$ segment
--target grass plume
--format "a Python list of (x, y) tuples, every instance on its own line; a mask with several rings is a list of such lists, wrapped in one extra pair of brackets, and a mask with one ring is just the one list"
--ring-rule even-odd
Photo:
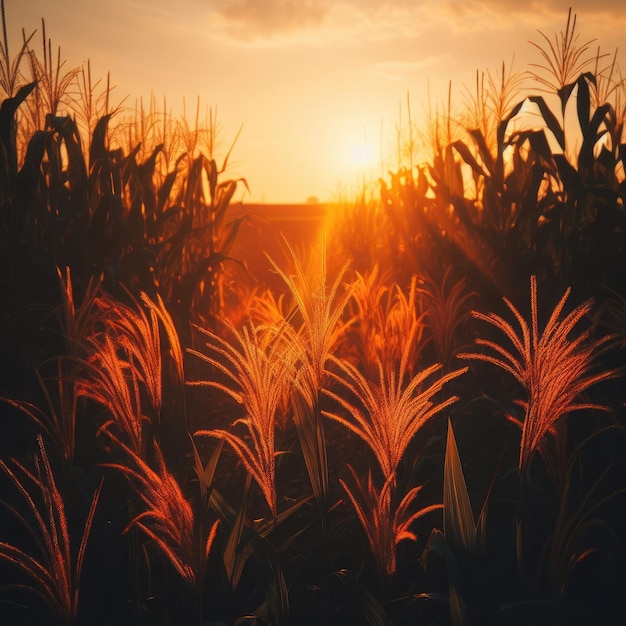
[(129, 459), (124, 463), (109, 463), (105, 466), (118, 470), (125, 475), (143, 504), (143, 510), (133, 517), (125, 530), (135, 527), (148, 538), (172, 566), (189, 588), (197, 594), (201, 589), (206, 570), (206, 564), (218, 527), (218, 521), (214, 522), (206, 534), (195, 522), (194, 513), (190, 503), (186, 500), (175, 477), (168, 470), (158, 444), (154, 446), (156, 465), (156, 470), (152, 469), (139, 455), (115, 437), (110, 437)]
[(54, 474), (41, 435), (37, 438), (38, 452), (35, 456), (35, 472), (31, 471), (17, 461), (13, 461), (14, 470), (1, 460), (0, 467), (23, 498), (33, 522), (11, 507), (12, 511), (26, 526), (39, 548), (40, 556), (35, 556), (16, 546), (0, 541), (0, 559), (15, 565), (31, 578), (34, 584), (30, 589), (44, 600), (63, 624), (69, 625), (74, 623), (78, 614), (79, 586), (86, 548), (102, 486), (102, 481), (95, 491), (85, 523), (77, 554), (72, 548), (64, 501), (55, 481)]
[(520, 473), (527, 471), (534, 454), (547, 434), (553, 430), (559, 419), (571, 412), (583, 409), (597, 409), (601, 406), (581, 400), (581, 395), (596, 383), (617, 376), (617, 370), (596, 370), (596, 361), (611, 339), (610, 335), (597, 338), (592, 337), (593, 327), (589, 327), (575, 334), (575, 330), (591, 311), (593, 303), (589, 300), (579, 305), (561, 319), (570, 291), (569, 287), (552, 312), (543, 330), (539, 331), (537, 296), (537, 280), (533, 274), (530, 283), (531, 309), (531, 321), (529, 325), (522, 315), (507, 298), (503, 298), (519, 327), (519, 333), (510, 322), (493, 313), (486, 314), (474, 312), (476, 318), (487, 323), (504, 335), (511, 345), (511, 349), (493, 340), (478, 338), (476, 344), (485, 348), (485, 352), (466, 353), (462, 357), (485, 361), (497, 366), (512, 375), (524, 388), (527, 397), (521, 402), (526, 414), (523, 423), (517, 422), (522, 430), (519, 460)]
[(406, 382), (408, 361), (417, 326), (415, 322), (407, 338), (401, 360), (397, 369), (385, 369), (382, 363), (378, 361), (378, 379), (376, 383), (370, 381), (352, 364), (346, 360), (334, 359), (340, 373), (333, 373), (332, 377), (357, 399), (358, 403), (354, 404), (330, 389), (324, 391), (348, 412), (349, 418), (334, 412), (325, 411), (324, 415), (342, 424), (365, 442), (374, 453), (385, 479), (394, 476), (398, 466), (410, 442), (418, 431), (430, 418), (455, 402), (458, 398), (454, 396), (439, 400), (434, 399), (447, 383), (465, 372), (467, 368), (456, 370), (442, 376), (433, 382), (426, 382), (441, 369), (441, 365), (435, 364), (417, 373)]
[(442, 505), (438, 504), (428, 506), (411, 513), (411, 507), (422, 487), (417, 485), (407, 492), (399, 503), (394, 503), (394, 475), (389, 475), (380, 491), (374, 484), (371, 471), (368, 473), (367, 484), (363, 484), (354, 468), (348, 466), (355, 486), (351, 487), (344, 479), (339, 480), (349, 498), (366, 535), (377, 565), (381, 582), (396, 572), (396, 551), (399, 543), (406, 540), (416, 541), (417, 536), (410, 528), (414, 521), (432, 511), (441, 509)]
[(157, 307), (154, 303), (146, 310), (139, 303), (135, 302), (136, 306), (132, 308), (109, 298), (102, 298), (100, 304), (107, 333), (113, 340), (125, 353), (129, 365), (137, 374), (137, 378), (143, 382), (149, 399), (158, 418), (162, 405), (162, 362)]
[(194, 381), (187, 384), (210, 386), (221, 390), (243, 406), (245, 415), (234, 422), (232, 426), (243, 425), (247, 432), (248, 438), (223, 429), (198, 430), (195, 436), (208, 436), (224, 440), (230, 445), (259, 486), (274, 518), (277, 511), (277, 501), (275, 471), (275, 433), (277, 414), (283, 405), (289, 381), (293, 379), (293, 360), (280, 332), (267, 327), (250, 325), (239, 332), (228, 322), (229, 331), (235, 342), (231, 343), (209, 330), (199, 329), (209, 340), (207, 346), (215, 355), (207, 355), (194, 350), (188, 351), (214, 367), (229, 378), (235, 386), (230, 386), (214, 380)]
[(444, 273), (440, 287), (431, 277), (424, 278), (423, 283), (418, 290), (423, 301), (422, 305), (425, 312), (425, 324), (429, 329), (436, 348), (437, 358), (448, 368), (457, 350), (457, 338), (461, 327), (469, 315), (468, 304), (477, 295), (473, 292), (467, 292), (464, 277), (450, 285), (452, 266), (449, 266)]
[(327, 281), (326, 252), (323, 238), (319, 276), (315, 279), (310, 279), (292, 247), (285, 241), (295, 272), (292, 276), (283, 270), (270, 258), (271, 263), (288, 288), (294, 302), (294, 307), (287, 318), (297, 325), (297, 315), (300, 319), (300, 326), (295, 328), (294, 345), (297, 351), (297, 370), (293, 394), (294, 418), (308, 474), (322, 517), (322, 525), (325, 526), (326, 500), (328, 489), (328, 468), (324, 428), (320, 407), (320, 396), (327, 363), (339, 338), (347, 326), (341, 323), (341, 318), (351, 296), (350, 288), (340, 294), (339, 289), (342, 279), (350, 263), (349, 259), (337, 274), (329, 289)]
[(351, 295), (350, 289), (339, 295), (341, 281), (350, 264), (349, 259), (337, 274), (333, 283), (329, 288), (327, 280), (326, 255), (324, 242), (322, 246), (319, 278), (311, 280), (308, 276), (292, 247), (285, 241), (295, 272), (293, 276), (282, 269), (270, 258), (271, 263), (288, 288), (295, 304), (294, 311), (300, 316), (302, 324), (298, 331), (301, 342), (302, 369), (300, 378), (302, 382), (315, 392), (321, 387), (321, 382), (324, 375), (326, 363), (332, 353), (334, 345), (345, 327), (340, 323), (342, 315)]
[(356, 334), (368, 372), (375, 374), (379, 360), (387, 367), (395, 366), (401, 361), (407, 337), (410, 333), (413, 325), (417, 325), (408, 366), (411, 371), (420, 352), (423, 327), (422, 316), (418, 316), (418, 309), (416, 301), (417, 287), (417, 276), (412, 276), (407, 295), (395, 281), (391, 286), (387, 285), (386, 277), (380, 274), (378, 264), (369, 272), (362, 273), (357, 272), (352, 291), (355, 313), (355, 323), (352, 328)]
[(99, 341), (92, 339), (93, 352), (88, 362), (90, 366), (86, 375), (80, 385), (80, 394), (98, 403), (109, 411), (111, 418), (105, 421), (100, 430), (108, 430), (111, 425), (122, 435), (134, 451), (139, 452), (143, 447), (143, 421), (148, 418), (142, 413), (141, 397), (136, 369), (131, 365), (130, 357), (120, 350), (109, 336), (105, 336)]

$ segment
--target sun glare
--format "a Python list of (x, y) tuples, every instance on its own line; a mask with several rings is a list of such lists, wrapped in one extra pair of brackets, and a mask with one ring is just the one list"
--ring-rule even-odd
[(351, 162), (354, 167), (358, 169), (365, 169), (370, 168), (375, 165), (376, 156), (373, 147), (364, 143), (359, 144), (354, 144), (351, 149)]

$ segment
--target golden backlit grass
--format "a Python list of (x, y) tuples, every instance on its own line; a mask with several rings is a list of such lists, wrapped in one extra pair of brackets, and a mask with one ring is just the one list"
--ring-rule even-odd
[(397, 568), (397, 547), (403, 540), (417, 541), (417, 536), (411, 527), (416, 520), (430, 512), (443, 508), (440, 504), (426, 506), (416, 511), (411, 512), (422, 486), (413, 487), (397, 502), (394, 488), (395, 476), (391, 475), (386, 479), (381, 489), (377, 488), (372, 477), (371, 470), (368, 474), (367, 481), (363, 481), (352, 466), (348, 465), (353, 485), (340, 478), (340, 483), (348, 496), (364, 531), (377, 564), (381, 581), (395, 573)]
[(78, 550), (72, 545), (65, 503), (60, 491), (41, 435), (37, 439), (38, 449), (34, 459), (35, 467), (32, 471), (16, 460), (12, 460), (12, 467), (0, 459), (0, 468), (8, 477), (14, 488), (19, 492), (25, 506), (24, 512), (9, 505), (10, 510), (25, 526), (36, 545), (39, 553), (34, 555), (17, 546), (0, 541), (0, 559), (12, 564), (21, 570), (32, 582), (28, 589), (43, 599), (61, 623), (68, 625), (75, 623), (78, 613), (80, 583), (86, 549), (102, 486), (101, 481), (94, 494), (89, 511), (86, 518)]
[(107, 463), (106, 466), (121, 472), (128, 480), (142, 504), (142, 508), (129, 522), (125, 532), (134, 527), (146, 536), (194, 593), (200, 593), (206, 572), (206, 563), (216, 535), (219, 523), (217, 519), (207, 531), (197, 522), (190, 502), (185, 498), (177, 481), (168, 469), (158, 444), (154, 445), (155, 470), (135, 452), (114, 436), (109, 435), (117, 447), (122, 450), (126, 458), (124, 462)]
[(417, 300), (417, 275), (412, 276), (407, 293), (391, 279), (389, 273), (384, 276), (376, 264), (371, 271), (363, 273), (355, 272), (355, 278), (351, 288), (352, 294), (351, 307), (354, 311), (354, 321), (347, 334), (348, 351), (358, 350), (369, 375), (375, 375), (379, 361), (387, 368), (397, 366), (402, 360), (402, 356), (407, 344), (407, 337), (411, 337), (409, 354), (407, 360), (407, 369), (412, 371), (423, 346), (424, 316)]
[[(199, 605), (205, 592), (225, 611), (255, 613), (257, 619), (286, 623), (297, 601), (333, 616), (330, 578), (354, 576), (358, 616), (377, 624), (431, 594), (416, 589), (440, 581), (417, 572), (418, 559), (406, 560), (408, 578), (399, 578), (400, 542), (418, 540), (419, 518), (443, 507), (443, 533), (433, 531), (448, 570), (447, 602), (454, 626), (483, 618), (465, 583), (476, 574), (474, 556), (485, 539), (485, 505), (476, 524), (469, 490), (450, 421), (444, 457), (429, 454), (428, 462), (443, 469), (442, 496), (419, 501), (426, 489), (400, 481), (410, 445), (429, 421), (453, 407), (468, 414), (479, 393), (454, 361), (471, 328), (465, 323), (474, 288), (487, 298), (511, 291), (543, 262), (541, 275), (569, 285), (581, 300), (596, 283), (618, 281), (623, 259), (623, 110), (615, 67), (588, 73), (588, 43), (578, 46), (571, 11), (563, 34), (539, 49), (543, 63), (530, 74), (576, 115), (559, 117), (540, 96), (514, 102), (521, 80), (502, 66), (501, 85), (488, 74), (488, 92), (479, 81), (469, 114), (455, 120), (451, 103), (431, 119), (432, 162), (413, 167), (414, 134), (409, 118), (408, 168), (399, 167), (374, 201), (363, 192), (359, 208), (337, 227), (337, 266), (305, 249), (300, 255), (285, 241), (286, 264), (271, 263), (286, 289), (253, 298), (249, 321), (228, 322), (229, 285), (225, 268), (244, 217), (229, 218), (230, 205), (244, 180), (222, 180), (233, 146), (219, 167), (215, 157), (217, 130), (215, 114), (173, 120), (153, 100), (132, 110), (109, 109), (110, 82), (99, 95), (88, 71), (66, 70), (42, 27), (43, 57), (38, 59), (27, 36), (16, 57), (10, 56), (2, 1), (3, 37), (0, 46), (0, 85), (9, 97), (0, 113), (0, 198), (4, 214), (0, 252), (8, 301), (27, 284), (40, 285), (57, 263), (73, 262), (59, 276), (62, 289), (55, 302), (64, 342), (23, 386), (41, 401), (2, 399), (22, 413), (2, 434), (38, 432), (33, 471), (25, 460), (0, 461), (0, 469), (18, 497), (7, 505), (33, 538), (29, 549), (18, 532), (0, 542), (0, 558), (32, 581), (31, 591), (40, 596), (62, 623), (75, 621), (87, 542), (96, 514), (113, 525), (118, 514), (135, 542), (131, 561), (150, 545), (192, 590)], [(531, 277), (529, 318), (504, 298), (512, 319), (485, 311), (473, 314), (485, 330), (465, 358), (493, 364), (522, 387), (524, 420), (511, 419), (522, 429), (517, 468), (525, 481), (537, 450), (548, 460), (552, 433), (559, 434), (562, 488), (552, 519), (535, 506), (544, 484), (524, 482), (516, 516), (496, 518), (493, 535), (505, 558), (517, 550), (520, 580), (504, 566), (505, 602), (544, 587), (560, 605), (573, 568), (593, 550), (586, 542), (589, 528), (604, 526), (604, 508), (621, 490), (602, 492), (613, 471), (608, 463), (590, 478), (583, 448), (599, 431), (575, 445), (568, 458), (564, 417), (577, 410), (607, 408), (591, 399), (594, 386), (622, 372), (601, 360), (614, 341), (591, 322), (592, 301), (573, 306), (567, 289), (542, 328), (536, 295), (541, 278)], [(130, 507), (97, 511), (102, 484), (95, 490), (78, 545), (70, 534), (69, 499), (58, 481), (100, 471), (75, 450), (94, 443), (108, 466), (126, 477), (132, 489)], [(206, 375), (188, 385), (210, 387), (208, 403), (183, 418), (166, 394), (200, 364)], [(367, 588), (363, 551), (345, 539), (361, 524), (386, 596), (375, 608)], [(297, 475), (281, 483), (280, 469), (304, 465), (320, 511), (321, 539), (307, 505), (311, 496)], [(193, 319), (205, 326), (198, 331), (206, 346), (187, 352), (201, 363), (184, 364), (184, 343), (176, 333)], [(328, 418), (349, 440), (373, 455), (371, 465), (339, 456), (352, 447), (327, 438)], [(221, 450), (231, 447), (245, 476), (222, 474)], [(623, 346), (624, 301), (620, 294), (608, 310)], [(537, 126), (521, 132), (515, 124), (526, 103), (536, 108)], [(248, 506), (250, 485), (259, 489), (271, 515), (260, 516)], [(201, 428), (189, 421), (200, 413), (213, 414), (223, 406), (228, 428), (202, 419)], [(209, 554), (216, 548), (223, 553), (214, 574), (216, 585), (204, 585)], [(23, 309), (2, 315), (3, 331), (19, 329)], [(219, 440), (206, 463), (199, 442), (206, 437)], [(199, 482), (199, 506), (186, 493), (195, 474)], [(149, 604), (138, 585), (136, 622)], [(489, 619), (502, 609), (502, 597), (490, 598)], [(535, 572), (522, 562), (539, 545)], [(165, 336), (168, 341), (174, 375), (167, 377)], [(328, 475), (344, 459), (348, 477)], [(53, 445), (61, 460), (59, 472), (48, 457)], [(356, 270), (352, 276), (347, 252), (355, 252)], [(593, 457), (589, 470), (596, 471), (605, 459)], [(166, 606), (161, 621), (178, 620)], [(484, 461), (467, 455), (466, 469)], [(164, 602), (176, 602), (176, 592), (165, 591)], [(339, 519), (342, 502), (353, 516)], [(484, 436), (472, 421), (472, 438)], [(221, 491), (221, 479), (238, 495)], [(67, 105), (73, 116), (55, 115)], [(278, 468), (276, 455), (290, 454)], [(493, 479), (507, 485), (505, 473)]]
[(284, 399), (294, 378), (294, 355), (279, 329), (250, 325), (238, 332), (232, 325), (227, 324), (231, 342), (206, 329), (198, 329), (208, 340), (206, 347), (211, 353), (205, 354), (196, 350), (188, 350), (191, 354), (203, 360), (229, 379), (230, 385), (212, 379), (187, 382), (193, 386), (209, 386), (221, 390), (243, 407), (244, 416), (234, 421), (232, 427), (244, 426), (247, 433), (247, 438), (229, 430), (217, 429), (205, 429), (196, 431), (194, 436), (208, 436), (223, 440), (230, 445), (261, 489), (273, 517), (277, 515), (277, 503), (275, 465), (275, 434), (277, 415), (284, 405)]
[(476, 318), (485, 322), (502, 333), (512, 348), (490, 339), (478, 338), (476, 344), (485, 348), (485, 352), (464, 353), (464, 358), (481, 360), (493, 364), (512, 375), (521, 385), (527, 394), (521, 403), (525, 411), (524, 422), (516, 421), (522, 431), (519, 458), (519, 469), (522, 474), (526, 472), (536, 451), (540, 449), (545, 436), (555, 428), (559, 419), (576, 410), (604, 408), (597, 404), (584, 400), (583, 394), (596, 383), (615, 377), (618, 373), (612, 369), (598, 369), (598, 360), (611, 340), (611, 336), (594, 337), (592, 325), (577, 331), (592, 310), (593, 302), (589, 300), (577, 306), (566, 315), (561, 317), (571, 289), (567, 289), (553, 310), (543, 330), (539, 329), (536, 276), (532, 276), (530, 282), (530, 302), (531, 318), (530, 326), (523, 316), (508, 299), (504, 299), (520, 330), (497, 314), (474, 312)]
[[(409, 444), (421, 427), (436, 414), (441, 412), (458, 400), (458, 396), (440, 397), (440, 393), (448, 383), (466, 372), (467, 368), (458, 369), (435, 378), (442, 366), (437, 364), (420, 371), (407, 380), (408, 364), (417, 327), (415, 322), (406, 337), (401, 360), (397, 368), (384, 367), (382, 362), (378, 361), (378, 376), (376, 381), (369, 381), (351, 362), (340, 359), (332, 359), (339, 371), (331, 373), (332, 378), (349, 393), (340, 394), (333, 390), (324, 391), (347, 412), (348, 418), (339, 412), (324, 411), (324, 415), (342, 424), (365, 442), (373, 452), (385, 479), (394, 476), (401, 460)], [(350, 397), (356, 398), (356, 402), (349, 401)]]

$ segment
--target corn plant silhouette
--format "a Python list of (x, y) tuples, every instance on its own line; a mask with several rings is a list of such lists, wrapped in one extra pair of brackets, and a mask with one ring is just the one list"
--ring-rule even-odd
[(28, 512), (24, 514), (10, 505), (7, 505), (20, 521), (24, 523), (32, 536), (40, 552), (36, 557), (23, 549), (5, 542), (0, 542), (0, 559), (15, 565), (33, 581), (33, 585), (27, 588), (41, 597), (63, 624), (69, 625), (77, 621), (80, 581), (87, 544), (102, 486), (102, 480), (93, 495), (89, 512), (86, 519), (78, 552), (73, 550), (63, 497), (58, 489), (42, 436), (37, 435), (38, 451), (35, 455), (35, 468), (34, 472), (13, 459), (14, 470), (0, 459), (0, 467), (23, 498)]
[(527, 472), (536, 451), (541, 449), (546, 434), (553, 432), (559, 419), (572, 412), (584, 409), (596, 409), (604, 407), (584, 400), (580, 396), (596, 383), (617, 376), (619, 371), (612, 369), (597, 371), (596, 362), (601, 353), (607, 348), (612, 337), (608, 335), (598, 338), (592, 336), (593, 327), (588, 327), (573, 335), (576, 328), (591, 311), (593, 303), (589, 300), (577, 306), (560, 320), (570, 292), (568, 288), (552, 312), (543, 331), (539, 331), (537, 296), (537, 281), (534, 275), (530, 278), (531, 312), (530, 326), (521, 314), (507, 298), (503, 299), (519, 324), (519, 332), (505, 319), (493, 313), (485, 314), (478, 312), (473, 313), (476, 318), (487, 323), (503, 334), (512, 346), (513, 350), (493, 340), (478, 338), (475, 343), (488, 351), (463, 354), (463, 358), (482, 360), (495, 365), (514, 376), (524, 389), (527, 396), (521, 403), (525, 411), (524, 422), (511, 418), (522, 430), (518, 467), (521, 476)]
[(235, 388), (214, 380), (188, 381), (188, 385), (197, 386), (201, 385), (214, 387), (226, 393), (244, 408), (245, 416), (235, 421), (232, 426), (243, 425), (247, 429), (248, 439), (229, 431), (221, 429), (199, 430), (194, 436), (208, 436), (223, 440), (231, 446), (261, 490), (274, 519), (277, 513), (275, 433), (277, 414), (284, 405), (284, 399), (294, 375), (294, 356), (283, 340), (283, 333), (273, 328), (250, 325), (238, 332), (230, 321), (225, 323), (235, 341), (231, 343), (208, 329), (197, 329), (209, 339), (207, 346), (215, 355), (208, 355), (189, 349), (189, 353), (207, 362), (229, 378)]
[(41, 24), (42, 46), (42, 60), (30, 49), (28, 57), (32, 79), (38, 83), (38, 94), (40, 113), (56, 116), (62, 103), (66, 98), (70, 89), (74, 82), (79, 71), (77, 67), (65, 70), (65, 60), (61, 61), (61, 47), (57, 47), (56, 63), (53, 58), (52, 40), (46, 36), (46, 28), (45, 21), (42, 17)]
[(588, 50), (595, 40), (589, 40), (583, 43), (579, 43), (579, 35), (576, 31), (577, 18), (569, 7), (565, 31), (554, 37), (554, 42), (543, 31), (537, 30), (543, 39), (543, 43), (530, 42), (540, 54), (543, 62), (529, 64), (534, 69), (529, 71), (530, 76), (537, 82), (541, 89), (550, 93), (556, 91), (560, 93), (571, 83), (594, 61), (595, 56)]
[(23, 32), (23, 42), (19, 51), (15, 57), (10, 56), (9, 43), (7, 31), (7, 24), (5, 6), (4, 0), (0, 1), (0, 11), (2, 22), (2, 39), (0, 42), (0, 86), (6, 94), (8, 98), (12, 98), (15, 94), (19, 86), (22, 75), (20, 68), (21, 63), (24, 57), (28, 57), (30, 41), (36, 32), (34, 31), (27, 37)]

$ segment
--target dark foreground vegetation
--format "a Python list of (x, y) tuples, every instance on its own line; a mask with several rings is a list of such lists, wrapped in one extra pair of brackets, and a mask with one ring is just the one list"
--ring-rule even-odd
[(215, 156), (216, 120), (174, 119), (154, 108), (111, 106), (111, 89), (92, 82), (88, 67), (69, 71), (57, 61), (44, 29), (41, 55), (27, 34), (18, 55), (9, 55), (6, 34), (0, 48), (0, 85), (6, 94), (0, 110), (0, 500), (0, 621), (4, 624), (454, 624), (618, 624), (626, 620), (626, 442), (623, 387), (626, 312), (624, 87), (614, 61), (578, 43), (573, 16), (561, 34), (537, 47), (541, 62), (531, 75), (480, 75), (461, 115), (452, 117), (449, 107), (430, 121), (430, 160), (413, 166), (411, 128), (407, 164), (335, 216), (324, 243), (308, 250), (268, 249), (280, 288), (267, 289), (231, 251), (246, 217), (231, 218), (231, 200), (246, 181), (229, 179)]

